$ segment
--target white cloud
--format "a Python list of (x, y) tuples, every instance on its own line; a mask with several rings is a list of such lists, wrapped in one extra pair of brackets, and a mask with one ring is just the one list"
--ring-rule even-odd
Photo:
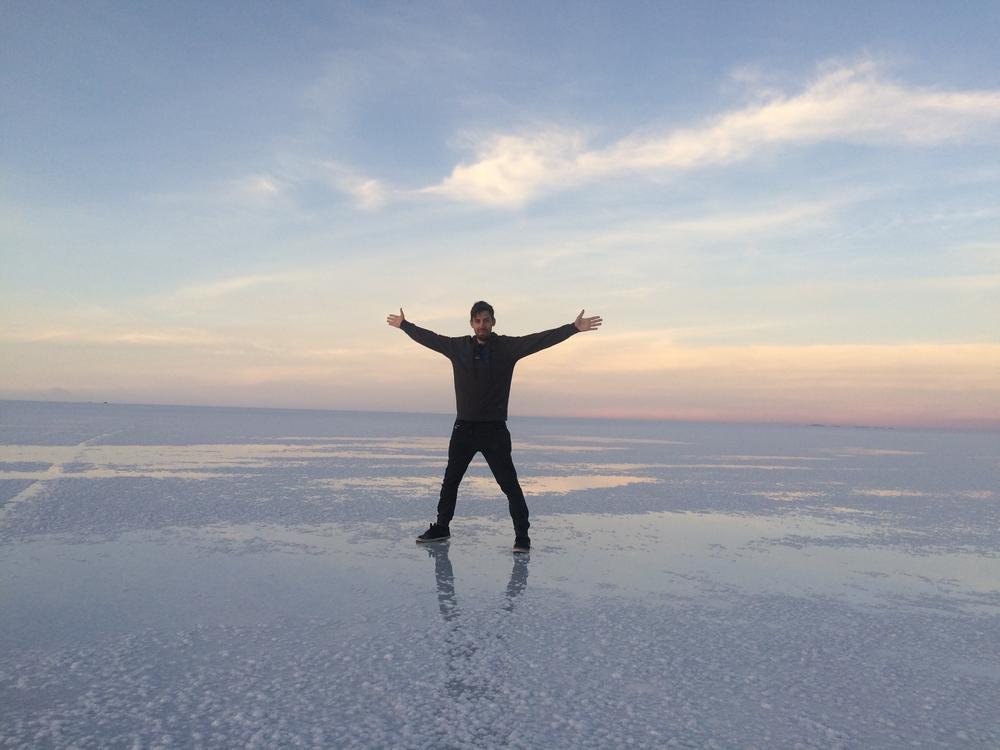
[(583, 176), (584, 171), (578, 161), (584, 155), (584, 139), (579, 134), (554, 130), (530, 136), (507, 135), (490, 138), (478, 148), (476, 162), (456, 166), (450, 176), (437, 186), (426, 188), (423, 192), (440, 194), (454, 199), (493, 205), (514, 206), (523, 204), (544, 190), (560, 184), (576, 181)]
[(324, 179), (331, 187), (352, 197), (357, 207), (366, 210), (376, 210), (384, 205), (388, 197), (388, 192), (384, 186), (379, 180), (361, 175), (349, 167), (339, 163), (327, 161), (322, 163), (319, 168), (321, 174)]
[(705, 123), (652, 136), (629, 136), (604, 148), (589, 148), (581, 133), (555, 128), (529, 135), (501, 135), (488, 138), (478, 147), (474, 161), (457, 165), (442, 182), (421, 191), (458, 200), (505, 207), (519, 207), (542, 193), (620, 173), (650, 171), (680, 171), (740, 161), (767, 147), (832, 142), (879, 145), (892, 144), (923, 146), (968, 137), (1000, 121), (1000, 91), (944, 91), (908, 86), (887, 79), (873, 63), (867, 62), (827, 70), (797, 95), (766, 91), (762, 101), (716, 116)]

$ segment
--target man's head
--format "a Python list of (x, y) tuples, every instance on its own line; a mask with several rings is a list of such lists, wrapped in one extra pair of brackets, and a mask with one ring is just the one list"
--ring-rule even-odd
[(488, 339), (495, 324), (495, 320), (493, 307), (485, 301), (478, 301), (472, 307), (470, 313), (470, 324), (474, 331), (476, 337), (480, 342), (484, 342)]

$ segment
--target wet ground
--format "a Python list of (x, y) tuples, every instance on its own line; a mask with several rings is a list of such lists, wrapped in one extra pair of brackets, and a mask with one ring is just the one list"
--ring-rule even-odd
[(1000, 512), (1000, 438), (996, 434), (512, 419), (515, 457), (532, 513), (532, 553), (515, 557), (504, 500), (479, 458), (463, 484), (451, 542), (418, 547), (413, 540), (431, 520), (446, 450), (447, 418), (436, 416), (23, 404), (0, 404), (0, 746), (65, 747), (843, 747), (1000, 747), (1000, 563), (996, 533)]

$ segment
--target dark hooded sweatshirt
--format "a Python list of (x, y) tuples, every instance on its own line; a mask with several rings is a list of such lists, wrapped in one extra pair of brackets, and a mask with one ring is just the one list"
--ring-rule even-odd
[(417, 342), (446, 356), (451, 362), (453, 369), (458, 419), (472, 421), (505, 421), (514, 367), (519, 359), (564, 341), (578, 332), (573, 322), (544, 332), (515, 337), (491, 333), (487, 342), (481, 345), (474, 336), (452, 337), (443, 336), (404, 320), (400, 326), (404, 332)]

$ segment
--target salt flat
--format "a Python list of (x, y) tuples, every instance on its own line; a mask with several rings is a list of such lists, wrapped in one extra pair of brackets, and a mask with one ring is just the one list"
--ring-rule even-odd
[(0, 747), (649, 747), (1000, 747), (1000, 587), (1000, 438), (994, 433), (513, 419), (514, 454), (533, 515), (531, 558), (513, 557), (505, 502), (478, 458), (463, 486), (450, 543), (419, 547), (412, 540), (432, 518), (450, 422), (442, 416), (2, 402), (0, 406)]

